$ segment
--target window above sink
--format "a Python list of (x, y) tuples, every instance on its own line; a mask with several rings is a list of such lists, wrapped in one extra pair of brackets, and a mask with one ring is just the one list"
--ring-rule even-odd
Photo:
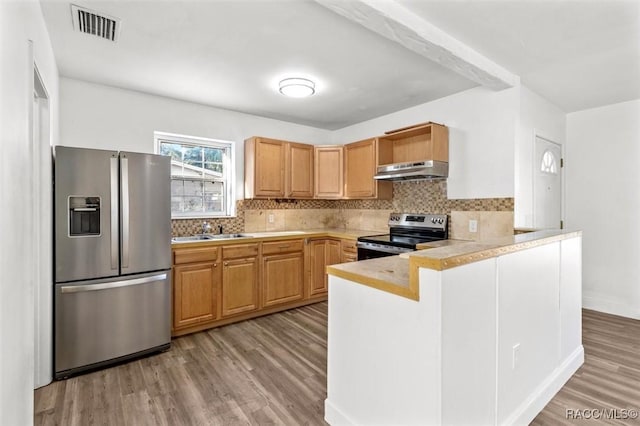
[(234, 142), (224, 141), (190, 136), (178, 135), (160, 132), (154, 132), (156, 153), (171, 156), (171, 203), (172, 219), (191, 218), (232, 217), (235, 213), (235, 197), (233, 165)]

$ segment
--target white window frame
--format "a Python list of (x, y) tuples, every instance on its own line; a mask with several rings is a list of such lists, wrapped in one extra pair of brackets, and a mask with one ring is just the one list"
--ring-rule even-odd
[(221, 214), (206, 214), (202, 212), (194, 213), (176, 213), (172, 211), (171, 215), (172, 219), (224, 218), (236, 217), (235, 175), (235, 153), (236, 143), (232, 141), (219, 140), (215, 139), (162, 132), (156, 131), (154, 134), (154, 149), (156, 154), (160, 154), (160, 146), (162, 142), (176, 143), (193, 146), (201, 146), (228, 149), (228, 155), (223, 160), (223, 164), (225, 187), (225, 194), (226, 202), (225, 211)]

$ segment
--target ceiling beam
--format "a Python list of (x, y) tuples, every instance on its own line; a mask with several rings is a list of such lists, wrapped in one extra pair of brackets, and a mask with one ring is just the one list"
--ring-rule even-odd
[(520, 81), (519, 76), (512, 73), (474, 50), (396, 2), (392, 0), (383, 1), (377, 0), (314, 0), (319, 4), (346, 18), (375, 32), (430, 60), (439, 64), (483, 86), (496, 90), (500, 90), (519, 85)]

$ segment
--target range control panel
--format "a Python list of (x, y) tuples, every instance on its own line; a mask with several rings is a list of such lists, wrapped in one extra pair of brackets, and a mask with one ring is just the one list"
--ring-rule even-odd
[(447, 225), (447, 215), (422, 214), (402, 213), (391, 213), (388, 225), (394, 227), (414, 227), (427, 228), (446, 229)]

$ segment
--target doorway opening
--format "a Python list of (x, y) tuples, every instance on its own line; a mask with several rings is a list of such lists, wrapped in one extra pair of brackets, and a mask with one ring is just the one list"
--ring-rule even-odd
[(32, 273), (34, 287), (34, 389), (52, 382), (52, 345), (53, 293), (52, 228), (53, 224), (52, 211), (52, 172), (50, 106), (49, 96), (38, 68), (34, 63), (33, 73), (32, 128), (30, 155), (32, 163), (30, 185), (31, 222), (34, 227), (31, 249), (35, 267)]

